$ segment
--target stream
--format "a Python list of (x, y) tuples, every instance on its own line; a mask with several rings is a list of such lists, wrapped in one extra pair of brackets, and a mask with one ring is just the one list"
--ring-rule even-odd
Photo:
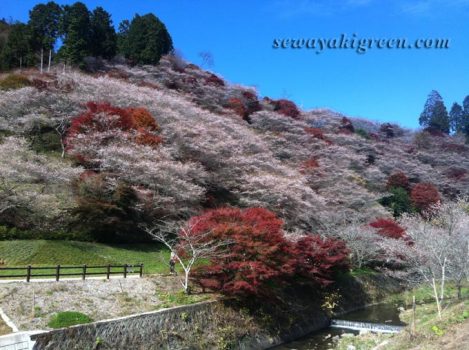
[[(271, 349), (275, 350), (324, 350), (333, 349), (333, 337), (340, 336), (345, 333), (353, 334), (357, 334), (360, 332), (352, 330), (335, 328), (328, 328), (314, 332), (292, 342), (287, 343)], [(336, 318), (343, 320), (367, 322), (394, 325), (405, 325), (399, 318), (398, 306), (394, 304), (381, 304), (371, 306), (339, 316)]]

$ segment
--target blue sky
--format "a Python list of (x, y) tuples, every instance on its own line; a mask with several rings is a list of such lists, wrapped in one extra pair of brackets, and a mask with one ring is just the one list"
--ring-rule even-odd
[[(199, 52), (206, 51), (212, 52), (215, 64), (212, 70), (231, 82), (258, 87), (259, 95), (277, 98), (290, 98), (303, 108), (328, 107), (348, 115), (383, 121), (394, 121), (408, 127), (417, 127), (417, 120), (429, 91), (435, 89), (441, 93), (449, 110), (454, 101), (461, 102), (469, 92), (469, 0), (250, 0), (230, 1), (204, 0), (84, 0), (88, 7), (102, 6), (112, 14), (116, 26), (122, 19), (131, 18), (134, 14), (155, 13), (167, 25), (176, 47), (187, 60), (200, 64)], [(450, 48), (445, 50), (384, 50), (372, 49), (360, 56), (353, 50), (326, 50), (317, 55), (313, 50), (276, 50), (272, 48), (273, 38), (337, 38), (343, 33), (349, 36), (355, 34), (360, 38), (407, 38), (411, 41), (422, 38), (450, 38)], [(31, 0), (0, 0), (0, 17), (26, 21), (29, 9), (41, 1)], [(61, 4), (70, 3), (74, 1), (56, 1)]]

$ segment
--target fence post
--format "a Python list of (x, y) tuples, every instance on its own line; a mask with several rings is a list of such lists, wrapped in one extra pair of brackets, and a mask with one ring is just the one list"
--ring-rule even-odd
[(57, 265), (56, 270), (56, 281), (59, 281), (60, 277), (60, 265)]
[(29, 282), (30, 282), (31, 276), (31, 265), (28, 265), (27, 268), (27, 272), (26, 281)]
[(82, 280), (85, 280), (86, 276), (87, 265), (85, 263), (83, 266), (82, 276)]
[(107, 279), (111, 278), (110, 277), (110, 270), (111, 268), (109, 263), (107, 266)]
[(143, 277), (143, 263), (141, 263), (140, 266), (140, 272), (139, 273), (140, 277)]
[(124, 267), (124, 272), (123, 277), (126, 278), (127, 276), (127, 266), (129, 265), (125, 264)]

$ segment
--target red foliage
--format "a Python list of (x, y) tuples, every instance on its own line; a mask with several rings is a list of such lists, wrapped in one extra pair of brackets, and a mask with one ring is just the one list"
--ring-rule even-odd
[(299, 117), (300, 113), (295, 103), (291, 101), (285, 99), (281, 99), (279, 100), (273, 101), (274, 107), (274, 111), (276, 111), (279, 113), (292, 118), (296, 119)]
[(348, 134), (356, 132), (355, 131), (355, 128), (349, 118), (343, 117), (341, 120), (341, 124), (338, 131), (343, 132)]
[(235, 113), (236, 114), (243, 118), (246, 118), (247, 114), (248, 116), (247, 109), (241, 99), (237, 98), (230, 98), (227, 103), (227, 108), (232, 109)]
[(141, 108), (137, 108), (129, 109), (133, 123), (132, 127), (138, 129), (142, 128), (146, 129), (150, 131), (158, 131), (159, 127), (154, 118), (149, 111), (145, 108), (139, 107)]
[[(149, 111), (144, 108), (122, 108), (114, 107), (107, 103), (88, 102), (86, 106), (88, 110), (72, 120), (71, 125), (67, 133), (66, 142), (68, 152), (73, 148), (73, 140), (80, 134), (86, 134), (92, 132), (103, 132), (111, 130), (119, 130), (129, 133), (129, 138), (133, 138), (134, 142), (151, 146), (155, 146), (161, 143), (162, 139), (153, 133), (159, 130), (159, 126)], [(76, 155), (79, 160), (81, 159), (80, 155)], [(135, 131), (131, 134), (130, 131)]]
[(138, 144), (150, 146), (155, 147), (159, 145), (163, 142), (163, 139), (159, 136), (149, 132), (147, 130), (143, 129), (139, 129), (139, 130), (136, 137), (135, 138), (135, 142)]
[(309, 278), (321, 285), (327, 285), (333, 282), (331, 278), (336, 271), (349, 267), (348, 260), (349, 251), (343, 241), (327, 238), (323, 239), (318, 235), (309, 235), (301, 238), (295, 243), (293, 252), (296, 258), (296, 271), (298, 275)]
[(421, 211), (425, 211), (429, 209), (434, 205), (439, 203), (441, 200), (440, 195), (436, 187), (429, 183), (419, 183), (412, 188), (411, 195), (411, 199), (414, 206)]
[(311, 158), (302, 163), (301, 170), (302, 173), (304, 173), (314, 169), (319, 168), (319, 163), (316, 158)]
[(214, 74), (210, 74), (210, 76), (205, 79), (205, 83), (209, 85), (212, 85), (221, 87), (225, 86), (225, 84), (223, 80)]
[(323, 132), (320, 128), (306, 127), (304, 129), (306, 133), (310, 134), (313, 137), (317, 139), (324, 140), (327, 145), (331, 145), (332, 144), (332, 140), (331, 142), (327, 137), (326, 138)]
[(469, 149), (465, 145), (452, 143), (447, 143), (442, 145), (442, 149), (446, 150), (444, 151), (459, 153), (467, 153)]
[(292, 275), (295, 269), (295, 260), (290, 253), (290, 246), (284, 237), (282, 232), (283, 222), (273, 213), (263, 208), (252, 208), (243, 210), (234, 208), (224, 208), (211, 210), (200, 216), (191, 219), (189, 225), (193, 225), (193, 234), (211, 232), (214, 238), (221, 240), (232, 240), (233, 242), (228, 252), (211, 260), (211, 264), (198, 270), (196, 275), (200, 282), (205, 280), (204, 285), (230, 295), (261, 294), (265, 292), (264, 288), (268, 282), (284, 276)]
[(242, 91), (242, 96), (244, 100), (244, 104), (247, 110), (247, 116), (251, 115), (253, 113), (261, 110), (262, 108), (258, 99), (257, 95), (250, 91)]
[(281, 283), (295, 275), (306, 277), (321, 285), (331, 283), (331, 275), (335, 270), (346, 266), (348, 251), (342, 242), (328, 239), (324, 240), (317, 236), (304, 237), (296, 242), (291, 242), (286, 239), (283, 232), (283, 221), (267, 209), (259, 208), (240, 209), (234, 208), (211, 209), (200, 216), (192, 218), (189, 223), (193, 234), (203, 234), (210, 232), (210, 237), (220, 241), (228, 240), (232, 242), (228, 249), (212, 258), (209, 265), (198, 268), (195, 273), (196, 279), (202, 286), (230, 295), (267, 295), (271, 293), (270, 282)]
[(403, 188), (407, 191), (411, 190), (410, 189), (410, 185), (409, 180), (405, 173), (404, 174), (401, 170), (389, 176), (387, 180), (386, 189), (388, 190), (392, 188), (396, 188), (399, 187)]
[(382, 218), (374, 221), (368, 225), (378, 230), (376, 232), (382, 236), (396, 239), (405, 238), (406, 236), (405, 230), (394, 221), (395, 220)]

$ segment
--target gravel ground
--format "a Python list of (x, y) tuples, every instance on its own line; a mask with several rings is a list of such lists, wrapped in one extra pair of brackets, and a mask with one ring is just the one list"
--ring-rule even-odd
[(20, 330), (48, 329), (47, 324), (52, 314), (62, 311), (79, 311), (89, 316), (94, 320), (101, 320), (143, 312), (155, 310), (162, 302), (158, 297), (158, 293), (173, 292), (181, 290), (179, 279), (168, 276), (155, 276), (140, 278), (101, 280), (53, 281), (28, 283), (24, 282), (0, 283), (0, 306)]

